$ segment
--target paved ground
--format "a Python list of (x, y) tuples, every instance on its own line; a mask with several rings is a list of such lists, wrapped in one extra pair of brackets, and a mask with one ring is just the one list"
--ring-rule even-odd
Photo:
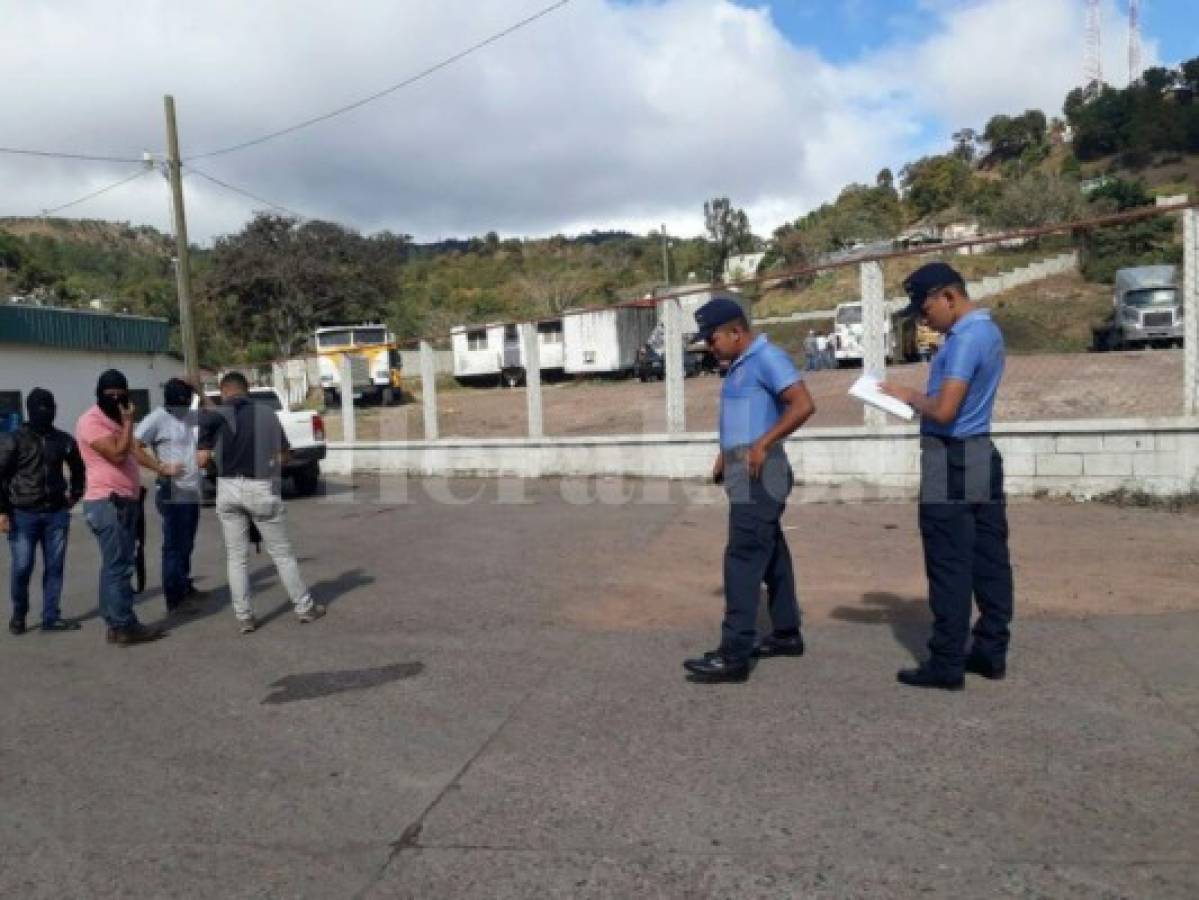
[[(997, 401), (996, 417), (999, 422), (1067, 418), (1118, 418), (1179, 415), (1182, 407), (1182, 354), (1178, 349), (1113, 353), (1011, 355)], [(665, 432), (665, 391), (661, 382), (644, 384), (633, 380), (618, 382), (566, 382), (542, 387), (546, 434), (558, 436)], [(498, 437), (528, 434), (525, 390), (491, 388), (448, 389), (439, 395), (439, 423), (442, 436)], [(862, 425), (862, 404), (846, 396), (850, 385), (861, 374), (859, 368), (808, 373), (808, 384), (818, 406), (810, 427)], [(398, 440), (423, 438), (422, 405), (410, 403), (398, 407), (358, 409), (358, 438)], [(692, 431), (715, 431), (720, 380), (711, 376), (686, 380), (687, 427)], [(901, 365), (890, 370), (896, 380), (919, 388), (926, 383), (926, 365)], [(339, 440), (343, 429), (335, 410), (325, 417), (331, 440)]]
[[(331, 615), (311, 627), (291, 620), (266, 559), (257, 560), (261, 632), (239, 638), (223, 589), (216, 522), (205, 513), (197, 569), (215, 590), (207, 615), (178, 625), (161, 643), (127, 650), (104, 645), (101, 622), (89, 617), (82, 633), (0, 638), (0, 897), (912, 897), (1193, 897), (1199, 894), (1199, 732), (1197, 515), (1030, 502), (1011, 509), (1020, 609), (1010, 678), (998, 685), (972, 679), (963, 695), (933, 695), (898, 688), (892, 674), (918, 651), (927, 627), (912, 510), (908, 505), (793, 506), (787, 519), (805, 592), (810, 653), (802, 659), (764, 663), (746, 686), (702, 687), (684, 682), (679, 660), (712, 644), (717, 628), (722, 507), (654, 482), (639, 482), (622, 504), (617, 483), (394, 483), (341, 486), (289, 507), (303, 567)], [(92, 538), (77, 524), (71, 550), (67, 611), (90, 617), (96, 556)], [(151, 590), (142, 615), (155, 618), (162, 598)]]

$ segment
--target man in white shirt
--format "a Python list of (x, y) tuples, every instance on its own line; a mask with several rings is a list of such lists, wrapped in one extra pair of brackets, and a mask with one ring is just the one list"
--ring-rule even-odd
[(818, 334), (814, 339), (816, 363), (815, 368), (820, 369), (830, 368), (828, 357), (829, 344), (828, 339), (824, 334)]
[(141, 463), (157, 472), (155, 504), (162, 520), (162, 568), (163, 590), (168, 612), (190, 612), (200, 594), (191, 581), (191, 558), (199, 522), (202, 474), (196, 462), (199, 411), (192, 408), (195, 391), (188, 383), (173, 377), (164, 387), (164, 406), (153, 411), (136, 427), (137, 451)]

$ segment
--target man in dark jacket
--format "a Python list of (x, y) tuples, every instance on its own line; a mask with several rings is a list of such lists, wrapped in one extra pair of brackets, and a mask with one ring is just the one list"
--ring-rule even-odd
[[(46, 633), (76, 630), (80, 627), (77, 622), (65, 620), (60, 615), (60, 601), (70, 521), (70, 510), (85, 492), (85, 469), (75, 438), (53, 427), (56, 410), (55, 399), (49, 391), (36, 387), (27, 398), (28, 421), (15, 432), (0, 435), (0, 532), (7, 533), (12, 556), (10, 589), (13, 608), (8, 630), (15, 636), (25, 634), (29, 603), (29, 587), (39, 544), (43, 555), (43, 590), (42, 631)], [(64, 472), (64, 465), (70, 472), (69, 488)]]

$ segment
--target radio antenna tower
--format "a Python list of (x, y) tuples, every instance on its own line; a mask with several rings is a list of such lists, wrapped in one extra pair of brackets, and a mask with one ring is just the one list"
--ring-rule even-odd
[(1101, 21), (1100, 0), (1086, 0), (1085, 47), (1083, 69), (1083, 87), (1088, 90), (1097, 89), (1102, 83), (1101, 40)]
[(1128, 75), (1128, 85), (1134, 84), (1142, 74), (1140, 22), (1140, 0), (1129, 0)]

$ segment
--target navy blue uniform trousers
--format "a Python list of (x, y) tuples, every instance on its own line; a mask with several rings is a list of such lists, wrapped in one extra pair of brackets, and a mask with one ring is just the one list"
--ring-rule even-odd
[(760, 479), (751, 479), (744, 461), (744, 450), (726, 451), (723, 483), (730, 502), (728, 537), (724, 558), (725, 615), (723, 620), (720, 653), (724, 658), (737, 661), (748, 660), (752, 654), (756, 638), (756, 620), (762, 584), (767, 588), (769, 614), (775, 631), (792, 632), (800, 627), (800, 615), (791, 555), (780, 523), (793, 482), (793, 474), (783, 449), (777, 446), (769, 452)]
[(929, 667), (952, 678), (962, 674), (967, 652), (973, 599), (980, 610), (974, 629), (971, 653), (996, 667), (1005, 663), (1013, 614), (1013, 581), (1009, 555), (1002, 458), (988, 436), (952, 439), (924, 435), (921, 440), (921, 489), (919, 519), (933, 620)]

